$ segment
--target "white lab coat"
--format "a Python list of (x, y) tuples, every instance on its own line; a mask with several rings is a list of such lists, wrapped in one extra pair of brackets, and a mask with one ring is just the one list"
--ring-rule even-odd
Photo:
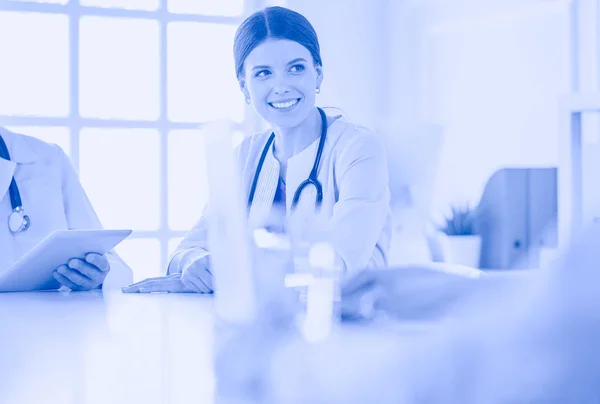
[[(336, 257), (348, 274), (367, 268), (379, 268), (387, 266), (387, 257), (391, 234), (390, 196), (386, 155), (383, 145), (376, 134), (341, 119), (332, 121), (329, 117), (329, 127), (318, 174), (318, 178), (323, 187), (323, 202), (319, 213), (315, 213), (314, 204), (316, 194), (312, 185), (304, 189), (297, 209), (291, 213), (291, 204), (297, 188), (308, 177), (313, 165), (319, 143), (318, 139), (302, 151), (288, 160), (286, 175), (286, 194), (287, 214), (289, 219), (300, 218), (296, 223), (303, 222), (329, 232), (330, 241), (336, 253)], [(280, 167), (271, 147), (263, 165), (249, 216), (250, 225), (259, 223), (269, 215), (278, 183)], [(186, 236), (171, 256), (168, 273), (180, 272), (186, 262), (208, 256), (206, 215), (210, 209), (206, 208), (203, 216)], [(265, 132), (245, 139), (237, 151), (245, 200), (247, 199), (260, 157), (271, 131)]]
[[(31, 137), (15, 133), (0, 127), (0, 132), (8, 148), (11, 157), (10, 161), (0, 158), (0, 271), (5, 270), (12, 264), (53, 231), (60, 229), (102, 229), (101, 224), (81, 184), (69, 159), (60, 147)], [(21, 197), (24, 210), (31, 220), (30, 229), (13, 235), (8, 228), (8, 218), (12, 210), (9, 191), (10, 182), (14, 175)], [(133, 283), (132, 271), (125, 262), (113, 252), (107, 254), (111, 267), (102, 288), (115, 288)]]

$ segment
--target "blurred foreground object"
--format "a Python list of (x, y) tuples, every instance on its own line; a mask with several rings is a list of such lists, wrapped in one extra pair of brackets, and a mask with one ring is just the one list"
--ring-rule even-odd
[(346, 281), (342, 287), (342, 314), (345, 320), (370, 320), (381, 316), (396, 320), (427, 320), (435, 319), (450, 311), (456, 301), (464, 297), (466, 293), (473, 289), (482, 272), (476, 269), (464, 266), (444, 263), (426, 263), (422, 264), (406, 265), (380, 270), (373, 270), (369, 269)]
[[(274, 205), (264, 220), (248, 220), (240, 183), (240, 177), (234, 153), (231, 149), (232, 124), (226, 121), (208, 123), (202, 129), (206, 143), (207, 169), (210, 190), (207, 220), (209, 250), (211, 254), (211, 270), (214, 277), (215, 313), (215, 336), (214, 365), (216, 380), (216, 402), (221, 403), (272, 403), (266, 377), (266, 370), (280, 342), (299, 332), (297, 321), (303, 311), (297, 292), (285, 285), (286, 276), (295, 271), (294, 247), (284, 206)], [(336, 263), (333, 249), (328, 254), (314, 254), (315, 240), (309, 237), (301, 240), (307, 243), (306, 260), (312, 280), (307, 286), (309, 291), (305, 309), (303, 334), (306, 339), (322, 341), (329, 336), (334, 315), (335, 277), (325, 273)]]
[[(600, 274), (600, 229), (591, 228), (555, 261), (551, 267), (537, 270), (483, 273), (466, 288), (461, 285), (447, 290), (464, 292), (437, 322), (428, 317), (401, 322), (407, 326), (395, 329), (369, 323), (369, 327), (349, 328), (349, 334), (342, 335), (319, 347), (303, 345), (299, 343), (289, 344), (273, 364), (272, 375), (277, 374), (275, 387), (279, 400), (289, 404), (305, 402), (384, 403), (405, 404), (424, 403), (466, 404), (543, 403), (600, 403), (600, 386), (597, 381), (600, 364)], [(433, 277), (431, 285), (421, 288), (406, 279), (405, 290), (434, 291), (438, 277)], [(422, 297), (416, 293), (396, 300), (410, 309), (408, 301)], [(311, 391), (301, 390), (296, 380), (311, 386)], [(452, 286), (451, 282), (444, 280), (439, 285)], [(285, 366), (293, 361), (294, 367)]]

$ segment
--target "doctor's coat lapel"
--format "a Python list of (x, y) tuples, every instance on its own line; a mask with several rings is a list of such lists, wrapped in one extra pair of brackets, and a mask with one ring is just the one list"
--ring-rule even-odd
[[(273, 149), (271, 145), (265, 159), (262, 168), (260, 172), (254, 197), (249, 213), (249, 224), (251, 229), (261, 225), (268, 217), (270, 213), (275, 195), (279, 179), (279, 172), (280, 168), (279, 163), (273, 154)], [(250, 181), (249, 189), (251, 188), (255, 173), (254, 171), (249, 179)], [(257, 171), (261, 152), (258, 154), (256, 163), (254, 166)]]
[(8, 194), (9, 188), (16, 166), (16, 162), (6, 160), (0, 157), (0, 201)]
[(25, 138), (21, 139), (18, 139), (16, 134), (0, 126), (0, 134), (7, 146), (11, 158), (10, 161), (2, 158), (0, 158), (0, 201), (7, 195), (11, 181), (13, 176), (17, 177), (17, 186), (19, 169), (16, 164), (27, 164), (35, 162), (37, 160), (37, 156)]

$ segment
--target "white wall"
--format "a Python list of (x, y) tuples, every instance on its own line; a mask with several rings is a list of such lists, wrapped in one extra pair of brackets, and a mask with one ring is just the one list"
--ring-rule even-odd
[(314, 24), (321, 41), (324, 58), (325, 80), (320, 100), (322, 104), (342, 107), (356, 122), (382, 130), (392, 146), (402, 134), (396, 128), (409, 128), (421, 122), (438, 123), (445, 127), (445, 138), (436, 185), (433, 211), (438, 212), (452, 202), (465, 200), (477, 204), (488, 178), (498, 169), (505, 166), (554, 166), (558, 163), (557, 136), (557, 103), (560, 96), (571, 91), (569, 1), (519, 0), (376, 0), (288, 0), (286, 5), (302, 13)]
[(558, 119), (557, 110), (559, 97), (569, 92), (571, 83), (569, 29), (569, 4), (565, 1), (483, 1), (477, 2), (455, 2), (454, 7), (443, 7), (439, 3), (426, 5), (422, 45), (423, 49), (422, 70), (424, 77), (420, 82), (420, 118), (442, 124), (445, 130), (445, 142), (436, 183), (435, 204), (441, 207), (448, 203), (462, 199), (477, 203), (488, 179), (497, 169), (507, 166), (555, 166), (558, 162)]
[(389, 107), (387, 84), (389, 65), (388, 58), (389, 54), (388, 11), (388, 3), (395, 0), (287, 0), (286, 6), (303, 14), (315, 28), (319, 37), (323, 59), (324, 80), (321, 92), (317, 99), (318, 105), (341, 107), (353, 120), (369, 127), (375, 127), (382, 119)]
[[(574, 90), (586, 93), (600, 91), (600, 0), (579, 0), (578, 6), (575, 11), (575, 15), (578, 22), (578, 27), (576, 31), (578, 42), (576, 57), (576, 76), (574, 82)], [(600, 192), (598, 186), (598, 178), (600, 178), (600, 124), (599, 113), (583, 113), (582, 120), (582, 183), (583, 193), (581, 201), (582, 205), (582, 220), (586, 223), (592, 222), (600, 216)]]

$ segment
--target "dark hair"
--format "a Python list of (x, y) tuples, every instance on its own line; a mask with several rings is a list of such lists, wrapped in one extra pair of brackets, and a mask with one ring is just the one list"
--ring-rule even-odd
[(243, 21), (241, 25), (237, 29), (234, 40), (234, 53), (236, 76), (239, 78), (243, 75), (244, 63), (248, 55), (259, 45), (269, 38), (278, 39), (285, 39), (297, 42), (305, 47), (311, 54), (316, 65), (322, 66), (322, 62), (320, 54), (320, 48), (316, 32), (311, 24), (304, 16), (296, 12), (286, 8), (277, 6), (272, 6), (256, 12)]

